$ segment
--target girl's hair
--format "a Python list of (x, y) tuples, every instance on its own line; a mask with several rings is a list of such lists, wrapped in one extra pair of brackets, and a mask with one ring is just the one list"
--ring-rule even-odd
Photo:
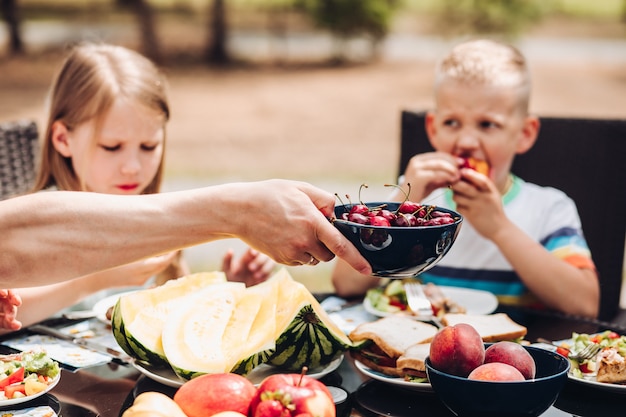
[[(169, 107), (167, 99), (165, 78), (153, 62), (136, 52), (120, 46), (85, 43), (74, 47), (65, 61), (52, 86), (49, 97), (49, 113), (42, 148), (39, 169), (33, 191), (39, 191), (55, 185), (59, 190), (77, 191), (84, 190), (84, 186), (73, 170), (71, 160), (58, 153), (52, 143), (52, 124), (60, 120), (70, 131), (83, 123), (94, 119), (97, 135), (105, 116), (117, 98), (127, 98), (142, 104), (163, 115), (163, 130), (169, 117)], [(159, 192), (162, 178), (163, 156), (154, 179), (142, 193), (146, 194)]]
[(467, 41), (456, 46), (440, 62), (436, 69), (435, 80), (435, 88), (448, 79), (468, 85), (480, 85), (497, 87), (514, 88), (518, 90), (520, 101), (523, 107), (527, 110), (530, 97), (531, 79), (526, 60), (522, 53), (517, 49), (510, 45), (491, 40), (483, 39)]

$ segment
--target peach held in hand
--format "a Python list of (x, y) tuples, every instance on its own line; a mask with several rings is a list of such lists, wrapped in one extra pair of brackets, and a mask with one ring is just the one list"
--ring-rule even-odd
[(510, 381), (524, 381), (525, 379), (521, 372), (514, 367), (505, 363), (495, 362), (486, 363), (477, 367), (469, 374), (468, 379), (472, 380), (491, 381), (501, 382)]
[(502, 341), (493, 344), (486, 349), (485, 354), (485, 363), (491, 363), (496, 362), (505, 363), (514, 367), (523, 375), (525, 379), (531, 379), (535, 378), (536, 366), (533, 358), (530, 354), (523, 346), (517, 343), (508, 341)]
[(485, 350), (483, 341), (480, 335), (475, 328), (468, 324), (464, 323), (460, 323), (453, 326), (444, 327), (436, 334), (431, 342), (430, 353), (430, 359), (432, 366), (436, 369), (456, 376), (467, 377), (471, 371), (483, 363), (485, 356)]

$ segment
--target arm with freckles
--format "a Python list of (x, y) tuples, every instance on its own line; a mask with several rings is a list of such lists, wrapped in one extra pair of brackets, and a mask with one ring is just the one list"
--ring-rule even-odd
[(573, 266), (553, 255), (505, 216), (501, 201), (501, 196), (492, 182), (485, 177), (470, 170), (462, 170), (462, 175), (468, 181), (460, 181), (453, 186), (454, 196), (458, 211), (483, 236), (496, 244), (503, 255), (508, 261), (527, 287), (532, 292), (547, 306), (566, 313), (593, 317), (597, 315), (599, 304), (599, 285), (595, 271), (588, 269), (581, 269)]
[(328, 220), (335, 203), (334, 196), (307, 183), (283, 180), (270, 180), (250, 183), (235, 183), (184, 191), (135, 196), (129, 196), (76, 192), (47, 192), (18, 197), (0, 202), (0, 227), (3, 237), (0, 241), (0, 286), (10, 288), (54, 283), (124, 264), (151, 256), (221, 238), (240, 238), (256, 249), (267, 254), (277, 262), (292, 265), (306, 264), (312, 256), (321, 261), (329, 261), (335, 256), (342, 257), (354, 268), (365, 273), (371, 273), (371, 267), (355, 248)]

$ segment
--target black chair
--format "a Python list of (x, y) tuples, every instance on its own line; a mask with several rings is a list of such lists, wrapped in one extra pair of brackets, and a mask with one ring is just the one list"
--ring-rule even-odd
[(35, 122), (29, 121), (19, 121), (15, 122), (10, 122), (0, 123), (0, 200), (27, 192), (34, 183), (36, 171), (36, 159), (38, 156), (38, 131)]
[[(527, 181), (546, 186), (552, 186), (563, 191), (573, 199), (577, 205), (584, 232), (600, 277), (601, 297), (599, 319), (610, 321), (618, 315), (625, 316), (619, 308), (620, 293), (623, 281), (626, 228), (626, 119), (597, 119), (542, 117), (539, 136), (536, 143), (530, 151), (516, 157), (512, 170), (517, 175)], [(401, 117), (401, 148), (398, 174), (402, 174), (410, 158), (414, 155), (432, 150), (425, 131), (425, 112), (403, 111)]]

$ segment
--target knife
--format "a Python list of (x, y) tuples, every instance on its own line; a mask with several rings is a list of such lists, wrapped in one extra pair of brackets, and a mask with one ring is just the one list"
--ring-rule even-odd
[(48, 335), (62, 340), (69, 341), (79, 346), (96, 352), (108, 355), (124, 363), (131, 363), (133, 359), (126, 354), (117, 350), (96, 342), (84, 338), (76, 337), (65, 333), (57, 329), (43, 325), (36, 324), (28, 327), (28, 330), (36, 333)]

